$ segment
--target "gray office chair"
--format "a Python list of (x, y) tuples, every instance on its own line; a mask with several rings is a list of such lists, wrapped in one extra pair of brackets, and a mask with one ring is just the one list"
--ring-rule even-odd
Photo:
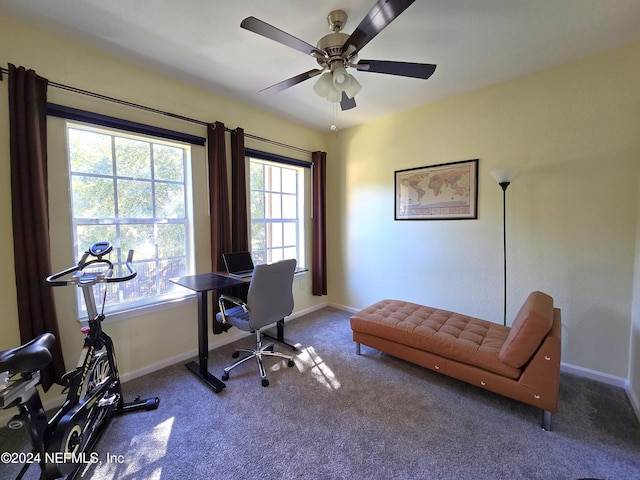
[[(222, 380), (229, 380), (229, 371), (253, 358), (257, 360), (262, 381), (262, 386), (267, 387), (269, 384), (263, 363), (263, 356), (271, 356), (285, 358), (289, 367), (294, 366), (293, 357), (288, 355), (273, 351), (273, 343), (262, 346), (261, 333), (263, 329), (276, 323), (292, 313), (294, 304), (292, 288), (296, 259), (282, 261), (272, 264), (257, 265), (254, 270), (248, 291), (246, 303), (237, 298), (227, 295), (221, 295), (219, 300), (220, 312), (216, 315), (217, 321), (230, 324), (244, 330), (256, 333), (256, 349), (238, 349), (233, 353), (233, 358), (238, 358), (241, 351), (250, 354), (224, 369)], [(228, 307), (230, 302), (233, 306)]]

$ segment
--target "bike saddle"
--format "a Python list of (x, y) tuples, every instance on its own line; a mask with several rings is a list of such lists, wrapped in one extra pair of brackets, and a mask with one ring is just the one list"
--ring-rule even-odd
[(55, 342), (55, 336), (50, 333), (45, 333), (26, 343), (18, 347), (8, 350), (0, 351), (0, 372), (8, 372), (13, 375), (19, 373), (29, 373), (43, 368), (51, 362), (52, 358), (51, 349)]

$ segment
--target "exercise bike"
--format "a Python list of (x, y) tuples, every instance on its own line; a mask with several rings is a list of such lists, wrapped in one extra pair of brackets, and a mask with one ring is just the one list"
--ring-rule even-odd
[(123, 276), (113, 277), (114, 265), (105, 257), (114, 249), (109, 242), (98, 242), (90, 246), (77, 265), (48, 277), (45, 281), (52, 286), (76, 286), (82, 290), (89, 320), (88, 326), (81, 329), (85, 335), (83, 348), (76, 368), (62, 376), (67, 397), (57, 412), (48, 421), (37, 387), (40, 382), (40, 371), (52, 361), (51, 349), (55, 341), (54, 334), (46, 333), (16, 348), (0, 352), (0, 379), (0, 409), (18, 407), (19, 413), (8, 422), (9, 428), (15, 429), (27, 426), (32, 445), (31, 453), (15, 454), (17, 462), (24, 464), (15, 480), (21, 479), (32, 463), (38, 463), (41, 470), (41, 479), (66, 478), (70, 480), (76, 477), (85, 466), (99, 461), (97, 453), (91, 451), (95, 443), (114, 415), (141, 410), (157, 409), (160, 401), (157, 397), (125, 403), (117, 367), (113, 341), (102, 329), (107, 292), (105, 286), (101, 312), (97, 311), (93, 287), (100, 283), (126, 282), (138, 275), (132, 265), (133, 250), (129, 251), (126, 266), (128, 273)]

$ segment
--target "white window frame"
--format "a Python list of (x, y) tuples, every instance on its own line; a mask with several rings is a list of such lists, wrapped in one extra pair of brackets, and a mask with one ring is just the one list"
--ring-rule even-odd
[[(169, 282), (170, 277), (189, 275), (194, 272), (195, 258), (192, 195), (191, 145), (187, 143), (162, 139), (148, 135), (133, 133), (110, 127), (102, 127), (75, 121), (65, 121), (65, 136), (67, 144), (67, 166), (69, 186), (69, 201), (71, 213), (71, 232), (74, 258), (79, 259), (90, 245), (80, 245), (78, 238), (78, 227), (87, 226), (115, 226), (116, 238), (102, 238), (114, 244), (114, 250), (109, 259), (116, 265), (116, 269), (124, 269), (124, 264), (129, 249), (135, 247), (130, 245), (121, 245), (120, 233), (123, 226), (130, 225), (153, 225), (154, 234), (153, 243), (148, 244), (154, 251), (138, 251), (134, 256), (133, 264), (138, 272), (138, 277), (130, 282), (105, 284), (94, 287), (97, 301), (102, 298), (106, 287), (108, 296), (105, 312), (111, 314), (112, 319), (130, 316), (132, 312), (142, 309), (156, 309), (168, 302), (189, 296), (188, 292)], [(74, 211), (73, 180), (79, 177), (100, 177), (113, 180), (115, 185), (119, 181), (138, 181), (150, 184), (155, 200), (155, 189), (158, 184), (170, 184), (184, 186), (184, 218), (167, 218), (163, 217), (145, 218), (135, 218), (119, 217), (117, 212), (113, 218), (77, 218)], [(114, 138), (121, 138), (146, 142), (155, 145), (183, 148), (184, 169), (182, 182), (170, 181), (153, 178), (139, 179), (117, 175), (114, 145)], [(106, 175), (72, 171), (69, 129), (81, 130), (111, 136), (113, 171), (111, 175)], [(157, 225), (183, 224), (185, 228), (185, 255), (166, 257), (159, 256)], [(163, 291), (154, 295), (148, 295), (129, 301), (122, 301), (128, 285), (130, 290), (136, 290), (136, 283), (143, 279), (145, 267), (156, 270), (155, 281), (156, 290), (162, 284)], [(161, 274), (159, 264), (170, 259), (184, 259), (184, 270), (177, 275), (170, 272), (165, 279)], [(77, 288), (76, 299), (77, 317), (79, 321), (87, 321), (87, 314), (81, 290)], [(117, 205), (118, 191), (114, 188), (114, 205)], [(153, 153), (149, 159), (153, 166)], [(124, 274), (124, 270), (115, 271)]]

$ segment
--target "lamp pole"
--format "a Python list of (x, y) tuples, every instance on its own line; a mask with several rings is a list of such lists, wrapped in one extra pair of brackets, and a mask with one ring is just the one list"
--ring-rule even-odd
[(507, 268), (506, 251), (507, 247), (506, 234), (506, 192), (507, 188), (511, 183), (507, 181), (499, 182), (500, 187), (502, 188), (503, 194), (503, 278), (504, 282), (503, 311), (503, 325), (506, 326), (507, 295)]
[(503, 168), (490, 171), (490, 175), (495, 179), (500, 186), (503, 192), (503, 279), (504, 283), (503, 314), (503, 323), (506, 327), (507, 297), (507, 250), (506, 227), (506, 192), (508, 187), (511, 183), (519, 174), (519, 169), (515, 168)]

